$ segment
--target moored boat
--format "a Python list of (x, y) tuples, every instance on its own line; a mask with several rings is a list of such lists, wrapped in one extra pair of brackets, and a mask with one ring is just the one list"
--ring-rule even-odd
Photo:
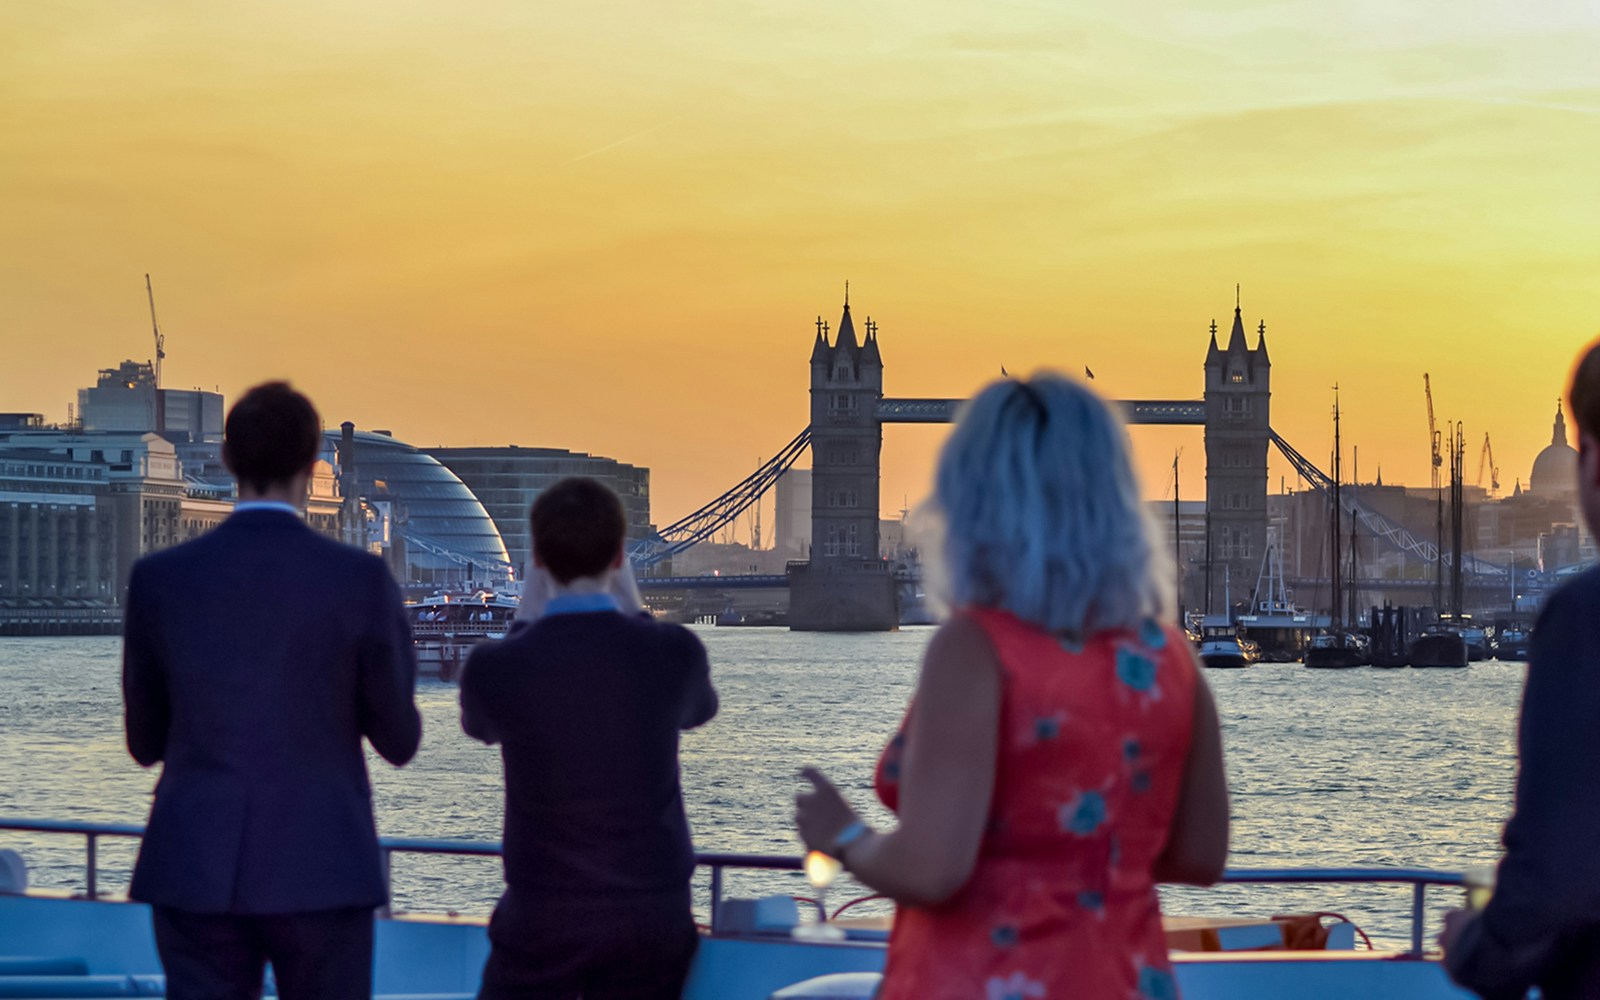
[(1505, 625), (1497, 629), (1495, 645), (1495, 657), (1502, 661), (1525, 662), (1529, 655), (1531, 644), (1531, 632), (1523, 625)]
[(1415, 668), (1465, 668), (1469, 662), (1467, 644), (1459, 633), (1444, 627), (1433, 626), (1423, 632), (1411, 645), (1408, 651), (1408, 663)]
[(1231, 669), (1247, 667), (1256, 661), (1257, 651), (1247, 642), (1240, 637), (1237, 626), (1223, 615), (1206, 619), (1202, 626), (1199, 654), (1203, 665), (1210, 668)]
[(1325, 616), (1315, 616), (1295, 604), (1287, 587), (1282, 564), (1282, 548), (1273, 541), (1264, 553), (1251, 611), (1236, 618), (1241, 637), (1258, 645), (1260, 651), (1258, 659), (1265, 662), (1290, 663), (1301, 659), (1316, 629), (1328, 623)]
[(481, 591), (471, 595), (437, 594), (406, 606), (420, 675), (450, 681), (455, 679), (464, 666), (471, 647), (484, 640), (503, 638), (521, 605), (516, 597)]
[(1344, 669), (1365, 666), (1370, 663), (1370, 646), (1364, 636), (1342, 630), (1334, 632), (1328, 632), (1315, 636), (1304, 654), (1303, 663), (1307, 668), (1320, 669)]

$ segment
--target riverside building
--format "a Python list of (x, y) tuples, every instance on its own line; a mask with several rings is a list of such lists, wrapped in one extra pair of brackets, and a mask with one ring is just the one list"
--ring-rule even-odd
[[(99, 433), (44, 429), (0, 434), (0, 602), (80, 600), (119, 605), (134, 561), (142, 556), (192, 539), (216, 526), (233, 511), (234, 484), (186, 476), (178, 446), (155, 432)], [(340, 505), (331, 465), (318, 463), (306, 509), (307, 523), (323, 534), (338, 534)]]
[(511, 445), (502, 447), (437, 447), (425, 451), (465, 483), (492, 519), (518, 572), (531, 559), (530, 506), (542, 491), (559, 480), (576, 475), (595, 479), (613, 490), (621, 500), (627, 520), (629, 540), (643, 540), (655, 533), (650, 514), (650, 470), (606, 457), (553, 448), (528, 448)]

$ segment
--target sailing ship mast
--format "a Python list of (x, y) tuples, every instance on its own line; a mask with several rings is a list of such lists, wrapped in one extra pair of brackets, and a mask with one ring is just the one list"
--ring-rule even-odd
[(1465, 447), (1463, 425), (1458, 421), (1455, 426), (1451, 447), (1451, 525), (1452, 547), (1451, 585), (1452, 614), (1457, 621), (1461, 620), (1463, 603), (1463, 471)]
[(1182, 450), (1175, 450), (1173, 464), (1173, 533), (1175, 581), (1177, 590), (1177, 606), (1180, 625), (1184, 620), (1183, 593), (1183, 573), (1181, 555), (1180, 485), (1179, 480), (1179, 458)]
[(1341, 600), (1343, 593), (1341, 584), (1342, 544), (1341, 456), (1340, 417), (1337, 386), (1335, 387), (1334, 424), (1334, 446), (1332, 462), (1331, 559), (1330, 624), (1333, 630), (1342, 629), (1341, 612)]
[(1352, 628), (1356, 626), (1358, 618), (1357, 608), (1359, 571), (1358, 556), (1358, 520), (1355, 512), (1356, 502), (1356, 492), (1359, 487), (1359, 473), (1358, 448), (1353, 448), (1352, 499), (1352, 512), (1350, 524), (1350, 568), (1347, 584), (1348, 598), (1347, 621)]

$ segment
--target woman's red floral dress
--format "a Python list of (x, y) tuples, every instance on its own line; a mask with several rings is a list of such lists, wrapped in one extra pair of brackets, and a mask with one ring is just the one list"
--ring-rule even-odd
[[(966, 611), (984, 630), (999, 657), (1003, 689), (996, 779), (987, 828), (973, 873), (960, 893), (936, 908), (901, 906), (895, 922), (880, 1000), (1067, 1000), (1171, 1000), (1178, 995), (1163, 937), (1152, 866), (1164, 848), (1179, 793), (1190, 737), (1197, 671), (1185, 634), (1150, 621), (1137, 630), (1100, 633), (1078, 647), (999, 610)], [(904, 729), (881, 755), (876, 778), (879, 797), (892, 810), (897, 802)]]

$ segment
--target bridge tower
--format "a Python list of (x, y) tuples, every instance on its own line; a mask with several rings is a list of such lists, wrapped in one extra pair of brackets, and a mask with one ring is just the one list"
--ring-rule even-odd
[(864, 338), (858, 341), (847, 296), (835, 339), (830, 345), (827, 324), (819, 317), (810, 362), (810, 416), (812, 464), (812, 539), (809, 563), (790, 570), (790, 624), (792, 629), (810, 631), (881, 631), (895, 628), (899, 620), (894, 578), (879, 552), (879, 465), (883, 431), (878, 410), (883, 396), (883, 367), (875, 324), (868, 318)]
[(1228, 597), (1234, 605), (1248, 601), (1257, 578), (1267, 541), (1268, 452), (1271, 436), (1270, 413), (1270, 365), (1265, 338), (1265, 323), (1260, 323), (1257, 346), (1249, 349), (1238, 302), (1226, 348), (1218, 348), (1216, 323), (1212, 323), (1210, 344), (1205, 363), (1206, 541), (1209, 569), (1205, 575), (1202, 605), (1207, 613), (1224, 613), (1224, 579), (1228, 581)]

